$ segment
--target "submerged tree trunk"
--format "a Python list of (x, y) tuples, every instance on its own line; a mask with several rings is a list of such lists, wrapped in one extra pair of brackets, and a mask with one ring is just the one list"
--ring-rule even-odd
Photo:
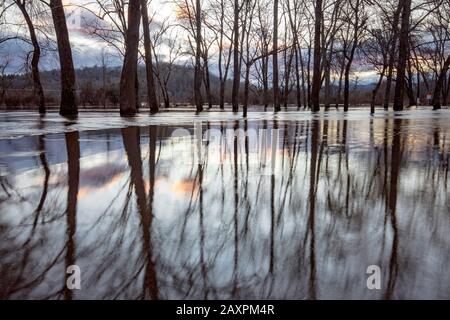
[(299, 62), (298, 49), (299, 51), (298, 41), (296, 40), (294, 55), (295, 53), (295, 66), (296, 86), (296, 93), (297, 109), (300, 109), (302, 105), (301, 100), (301, 93), (300, 74)]
[(395, 90), (394, 103), (394, 110), (397, 111), (403, 110), (403, 106), (405, 83), (405, 78), (406, 64), (408, 59), (409, 49), (409, 40), (410, 22), (411, 4), (411, 0), (402, 0), (403, 7), (401, 28), (400, 32), (399, 49), (399, 54), (397, 66), (397, 74)]
[(324, 103), (325, 109), (329, 109), (330, 105), (331, 89), (331, 65), (329, 58), (327, 58), (324, 69), (325, 83), (325, 90)]
[(234, 0), (234, 26), (233, 24), (234, 31), (234, 39), (233, 62), (233, 71), (234, 73), (233, 77), (232, 100), (232, 111), (236, 113), (239, 109), (239, 97), (240, 75), (239, 50), (239, 0)]
[[(439, 76), (437, 81), (436, 84), (432, 101), (433, 109), (436, 110), (441, 108), (441, 95), (446, 75), (450, 67), (450, 54), (445, 61), (445, 62)], [(445, 100), (444, 98), (444, 102), (445, 104)]]
[(320, 37), (321, 33), (322, 17), (323, 12), (322, 9), (322, 0), (315, 0), (315, 16), (314, 39), (314, 61), (312, 86), (311, 93), (311, 97), (312, 111), (320, 111), (320, 102), (319, 98), (320, 94), (321, 78), (321, 41)]
[(17, 0), (15, 1), (22, 13), (26, 22), (30, 35), (30, 39), (33, 46), (33, 54), (31, 63), (31, 67), (33, 84), (33, 97), (38, 100), (37, 103), (39, 110), (40, 114), (46, 113), (45, 100), (43, 89), (40, 78), (39, 65), (40, 56), (41, 52), (39, 43), (36, 35), (35, 28), (33, 24), (30, 16), (27, 10), (25, 0)]
[(138, 54), (139, 36), (140, 14), (140, 5), (139, 0), (131, 0), (128, 6), (128, 28), (126, 32), (126, 47), (120, 82), (120, 114), (123, 116), (133, 115), (137, 112), (136, 105), (138, 98), (136, 95), (136, 88), (135, 86), (137, 74), (137, 64)]
[(76, 115), (78, 112), (76, 101), (75, 74), (69, 37), (63, 5), (61, 0), (50, 0), (49, 4), (51, 9), (52, 15), (57, 41), (61, 73), (61, 90), (60, 115)]
[(375, 87), (372, 91), (372, 95), (370, 109), (370, 113), (373, 114), (375, 113), (375, 104), (376, 96), (378, 92), (381, 85), (382, 81), (383, 80), (386, 67), (384, 66), (379, 78), (379, 79)]
[(274, 111), (277, 112), (281, 110), (279, 103), (279, 87), (278, 78), (279, 74), (278, 65), (278, 0), (274, 0), (274, 19), (273, 47), (273, 99)]
[(211, 109), (213, 105), (213, 97), (211, 91), (211, 84), (209, 72), (208, 59), (206, 51), (203, 56), (204, 66), (204, 84), (208, 101), (208, 108)]
[(395, 58), (395, 52), (397, 47), (398, 31), (398, 27), (400, 16), (402, 9), (401, 0), (400, 1), (396, 11), (393, 18), (393, 30), (391, 42), (391, 46), (389, 52), (389, 64), (388, 68), (385, 93), (384, 100), (384, 109), (387, 110), (389, 106), (390, 97), (392, 80)]
[(202, 41), (201, 28), (201, 0), (196, 0), (196, 32), (195, 39), (196, 43), (195, 62), (194, 88), (194, 98), (197, 112), (203, 111), (203, 105), (201, 93), (202, 74), (201, 67), (201, 45)]
[(147, 0), (141, 0), (141, 10), (143, 29), (144, 45), (147, 83), (147, 89), (148, 105), (151, 113), (155, 113), (159, 111), (159, 106), (156, 95), (156, 91), (154, 81), (153, 67), (150, 35), (149, 26), (149, 22), (147, 6)]

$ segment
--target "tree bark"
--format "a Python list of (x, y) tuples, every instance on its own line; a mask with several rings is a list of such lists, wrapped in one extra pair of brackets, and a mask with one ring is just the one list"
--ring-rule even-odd
[(321, 75), (321, 41), (320, 37), (321, 33), (322, 15), (323, 14), (322, 7), (322, 0), (316, 0), (315, 7), (315, 16), (314, 39), (314, 57), (313, 76), (311, 93), (311, 97), (312, 111), (320, 111), (320, 97)]
[(395, 90), (394, 101), (394, 111), (399, 111), (403, 110), (403, 105), (405, 85), (405, 81), (406, 65), (408, 57), (409, 51), (409, 40), (410, 22), (411, 4), (411, 0), (402, 0), (403, 7), (402, 18), (400, 33), (399, 50), (399, 54), (397, 66), (397, 74)]
[(194, 98), (197, 112), (203, 111), (203, 105), (201, 93), (202, 76), (201, 65), (201, 45), (202, 41), (201, 28), (201, 0), (196, 0), (196, 33), (195, 37), (196, 42), (195, 65), (194, 88)]
[(75, 73), (69, 37), (62, 0), (50, 0), (49, 4), (51, 9), (52, 15), (57, 41), (61, 73), (61, 96), (60, 109), (59, 113), (62, 115), (76, 115), (78, 111), (76, 100)]
[(135, 86), (137, 74), (137, 66), (138, 54), (139, 36), (140, 14), (140, 4), (139, 0), (130, 0), (128, 7), (128, 28), (126, 31), (126, 39), (124, 60), (122, 70), (120, 84), (120, 114), (123, 116), (128, 116), (136, 114), (137, 110), (136, 105), (138, 98), (136, 95), (136, 88)]
[(45, 102), (45, 98), (43, 89), (40, 78), (39, 65), (40, 56), (41, 52), (39, 43), (36, 35), (35, 28), (33, 24), (30, 16), (26, 8), (26, 1), (17, 0), (15, 1), (22, 13), (26, 22), (30, 35), (30, 39), (32, 43), (33, 47), (33, 54), (31, 63), (31, 67), (33, 84), (33, 96), (36, 101), (37, 97), (37, 104), (39, 109), (39, 113), (44, 114), (46, 111)]
[(154, 81), (152, 54), (149, 26), (149, 22), (147, 6), (147, 0), (141, 0), (141, 10), (143, 29), (145, 58), (147, 83), (147, 90), (148, 104), (151, 113), (155, 113), (159, 111), (159, 106), (156, 95), (156, 91)]
[(391, 90), (393, 70), (394, 66), (395, 56), (395, 52), (397, 47), (398, 31), (398, 27), (400, 16), (402, 9), (402, 5), (400, 0), (397, 10), (394, 15), (393, 20), (393, 32), (391, 41), (391, 45), (389, 53), (389, 63), (387, 76), (385, 93), (384, 102), (384, 108), (386, 111), (389, 107), (390, 96)]
[(432, 103), (434, 111), (441, 108), (441, 94), (446, 76), (446, 74), (450, 67), (450, 54), (445, 61), (445, 62), (438, 78), (435, 88)]
[(277, 112), (281, 110), (279, 103), (279, 81), (278, 76), (279, 78), (278, 61), (278, 0), (274, 0), (274, 16), (273, 45), (273, 63), (272, 61), (273, 67), (273, 99), (274, 111)]
[(239, 1), (235, 0), (234, 3), (234, 39), (233, 62), (233, 70), (234, 74), (233, 77), (232, 100), (232, 111), (236, 113), (239, 109), (239, 97), (240, 75), (239, 50)]

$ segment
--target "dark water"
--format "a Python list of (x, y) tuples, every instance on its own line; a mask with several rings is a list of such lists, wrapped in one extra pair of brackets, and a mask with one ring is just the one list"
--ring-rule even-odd
[[(308, 113), (250, 114), (248, 122), (226, 113), (195, 117), (190, 114), (163, 114), (153, 118), (143, 116), (130, 120), (104, 114), (82, 114), (78, 120), (68, 121), (51, 114), (40, 120), (34, 113), (1, 114), (0, 171), (0, 299), (141, 299), (230, 299), (329, 299), (415, 299), (450, 299), (450, 236), (449, 157), (450, 111), (414, 110), (398, 114), (380, 112), (372, 120), (365, 111), (355, 111), (347, 116), (335, 112), (312, 116)], [(77, 264), (81, 271), (81, 290), (68, 290), (66, 267)], [(381, 290), (368, 290), (366, 269), (371, 264), (381, 268)]]

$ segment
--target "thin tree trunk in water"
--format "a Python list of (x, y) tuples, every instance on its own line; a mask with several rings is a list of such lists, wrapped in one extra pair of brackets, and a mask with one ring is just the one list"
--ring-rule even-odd
[(138, 65), (136, 66), (135, 81), (135, 93), (136, 101), (135, 99), (136, 110), (139, 111), (140, 105), (139, 87), (139, 82), (138, 75), (139, 77), (138, 70)]
[(246, 117), (247, 115), (248, 101), (249, 94), (250, 79), (250, 69), (251, 65), (252, 64), (248, 63), (246, 69), (245, 78), (244, 97), (243, 113), (243, 117)]
[(232, 111), (237, 112), (239, 108), (239, 93), (240, 77), (239, 54), (239, 1), (235, 0), (234, 3), (234, 40), (233, 63), (233, 70), (234, 74), (233, 78), (232, 99)]
[(395, 89), (394, 102), (394, 110), (399, 111), (403, 110), (403, 104), (405, 84), (405, 77), (406, 65), (408, 57), (409, 51), (409, 36), (410, 22), (411, 4), (411, 0), (403, 0), (403, 7), (401, 28), (400, 32), (399, 49), (399, 54), (397, 66), (397, 76)]
[(305, 69), (302, 51), (300, 44), (298, 44), (298, 52), (300, 63), (301, 73), (302, 85), (301, 83), (303, 98), (303, 105), (305, 110), (308, 105), (309, 105), (309, 85), (305, 87), (305, 77), (308, 76), (308, 84), (309, 82), (309, 71), (308, 74), (305, 73)]
[(402, 9), (402, 4), (400, 0), (396, 11), (393, 18), (393, 31), (390, 50), (389, 53), (389, 62), (386, 85), (384, 101), (384, 108), (386, 111), (389, 107), (390, 95), (391, 91), (392, 79), (393, 72), (395, 59), (395, 52), (397, 47), (398, 31), (398, 27), (400, 16)]
[(297, 108), (300, 109), (302, 105), (301, 100), (301, 94), (300, 75), (298, 51), (299, 50), (297, 41), (296, 40), (295, 49), (295, 70), (296, 70), (295, 74), (296, 78), (296, 92)]
[(312, 52), (311, 44), (309, 44), (308, 48), (308, 52), (307, 69), (307, 77), (306, 75), (307, 83), (307, 93), (308, 107), (312, 109), (311, 89), (311, 74), (310, 76), (311, 70), (311, 50)]
[(201, 29), (201, 0), (196, 0), (196, 42), (195, 65), (194, 89), (194, 98), (197, 112), (203, 111), (203, 105), (201, 93), (202, 74), (201, 69), (201, 44), (202, 40)]
[(411, 64), (411, 60), (408, 56), (408, 63), (407, 61), (408, 71), (408, 81), (407, 92), (409, 100), (409, 106), (413, 106), (416, 105), (415, 97), (414, 96), (413, 83), (412, 79), (413, 75), (412, 74)]
[(39, 112), (42, 114), (46, 112), (45, 101), (44, 93), (40, 78), (39, 65), (40, 56), (41, 52), (38, 40), (36, 35), (35, 28), (25, 6), (26, 5), (25, 1), (17, 0), (15, 2), (19, 7), (23, 15), (27, 25), (30, 34), (30, 38), (33, 46), (33, 54), (31, 63), (31, 67), (33, 83), (33, 95), (34, 99), (38, 99), (37, 106), (38, 104)]
[(325, 98), (324, 96), (325, 104), (324, 102), (325, 109), (329, 109), (330, 105), (331, 89), (331, 72), (330, 68), (331, 68), (329, 59), (327, 58), (326, 62), (325, 63)]
[(358, 10), (360, 9), (360, 0), (356, 0), (355, 6), (354, 29), (354, 33), (352, 42), (350, 52), (345, 70), (344, 81), (344, 111), (348, 111), (349, 107), (349, 79), (352, 62), (353, 62), (356, 49), (358, 42), (358, 36), (359, 30), (362, 26), (360, 24), (359, 18), (359, 14)]
[(321, 41), (320, 37), (321, 33), (322, 15), (322, 0), (315, 0), (315, 16), (314, 39), (314, 59), (313, 76), (311, 93), (311, 97), (312, 111), (320, 111), (320, 97), (321, 75)]
[(450, 73), (448, 77), (446, 77), (447, 81), (446, 79), (447, 85), (445, 91), (443, 94), (443, 102), (441, 102), (445, 105), (447, 105), (448, 97), (450, 89)]
[[(269, 99), (268, 76), (268, 58), (263, 58), (263, 64), (262, 69), (263, 76), (262, 74), (263, 80), (263, 91), (264, 107), (265, 112), (269, 104)], [(266, 52), (267, 54), (267, 49)]]
[(208, 100), (208, 108), (211, 109), (213, 105), (213, 99), (211, 91), (210, 78), (209, 72), (208, 59), (205, 52), (205, 55), (203, 56), (204, 66), (204, 83)]
[(285, 61), (287, 61), (287, 63), (285, 63), (285, 75), (284, 88), (285, 86), (284, 93), (284, 100), (283, 98), (284, 107), (287, 108), (289, 95), (290, 91), (289, 88), (290, 78), (290, 74), (293, 56), (294, 56), (292, 52), (290, 52), (289, 59), (287, 59), (287, 50), (285, 50)]
[(344, 111), (348, 111), (349, 107), (349, 78), (350, 74), (351, 62), (349, 61), (346, 66), (345, 68), (344, 81)]
[(155, 113), (159, 111), (159, 106), (156, 95), (156, 91), (154, 81), (153, 67), (152, 58), (151, 44), (149, 26), (149, 22), (147, 6), (147, 0), (141, 0), (141, 11), (143, 28), (144, 44), (145, 66), (146, 64), (147, 89), (148, 105), (151, 113)]
[(381, 73), (378, 81), (375, 87), (372, 92), (371, 104), (370, 113), (373, 114), (375, 113), (375, 104), (376, 96), (381, 85), (384, 75), (385, 71), (385, 67), (383, 67), (383, 69)]
[(57, 41), (61, 73), (61, 96), (60, 109), (59, 113), (62, 115), (76, 115), (78, 112), (76, 101), (75, 74), (69, 37), (62, 0), (50, 0), (50, 5)]
[(219, 42), (219, 50), (218, 55), (219, 55), (218, 59), (219, 83), (220, 87), (219, 88), (219, 107), (222, 111), (224, 108), (224, 86), (222, 66), (223, 52), (223, 48), (224, 26), (224, 17), (225, 13), (224, 6), (224, 0), (221, 0), (220, 5), (220, 15), (221, 13), (220, 20)]
[(128, 7), (128, 28), (126, 32), (126, 47), (120, 82), (120, 115), (125, 116), (134, 115), (137, 111), (136, 107), (138, 99), (136, 95), (137, 60), (138, 58), (139, 31), (140, 21), (140, 4), (139, 0), (130, 0)]
[(277, 112), (281, 110), (279, 103), (279, 89), (278, 84), (279, 86), (278, 79), (279, 74), (278, 65), (278, 0), (274, 0), (274, 20), (273, 43), (273, 97), (274, 111)]
[(446, 74), (450, 67), (450, 55), (449, 55), (446, 60), (441, 71), (437, 81), (436, 84), (432, 101), (433, 109), (436, 110), (441, 108), (441, 94), (446, 76)]
[(338, 109), (340, 102), (341, 104), (342, 88), (342, 83), (345, 67), (345, 58), (343, 58), (343, 59), (340, 70), (339, 77), (338, 85), (337, 96), (336, 109)]

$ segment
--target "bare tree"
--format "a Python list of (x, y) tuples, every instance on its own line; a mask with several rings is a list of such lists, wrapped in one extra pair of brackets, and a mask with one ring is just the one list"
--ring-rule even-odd
[(276, 112), (280, 111), (279, 98), (278, 75), (279, 77), (278, 62), (278, 0), (274, 0), (274, 19), (273, 24), (274, 28), (273, 37), (273, 55), (272, 59), (273, 77), (273, 97), (274, 111)]
[(396, 68), (397, 72), (396, 84), (395, 88), (394, 105), (393, 107), (395, 111), (403, 110), (403, 104), (405, 84), (405, 73), (409, 50), (409, 40), (410, 24), (411, 4), (411, 0), (401, 0), (402, 11), (401, 20), (401, 26), (399, 40), (399, 49), (398, 60)]
[(41, 54), (41, 49), (37, 38), (36, 31), (34, 24), (31, 17), (30, 12), (33, 8), (33, 3), (28, 3), (24, 0), (16, 0), (14, 1), (20, 10), (23, 16), (27, 26), (30, 36), (31, 43), (33, 47), (33, 54), (31, 62), (31, 67), (33, 83), (33, 96), (36, 100), (37, 97), (37, 104), (39, 108), (39, 113), (44, 114), (46, 111), (45, 102), (45, 98), (43, 88), (40, 77), (39, 66), (39, 62)]
[(444, 65), (438, 78), (436, 84), (433, 97), (432, 106), (433, 104), (433, 109), (436, 110), (441, 108), (442, 101), (441, 100), (441, 92), (444, 86), (444, 82), (446, 78), (446, 75), (450, 67), (450, 54), (445, 61)]
[(321, 76), (321, 32), (323, 13), (323, 7), (322, 0), (315, 0), (314, 15), (314, 61), (313, 76), (311, 93), (311, 97), (312, 111), (320, 111), (320, 98)]
[(240, 8), (238, 0), (234, 0), (234, 17), (233, 32), (234, 36), (233, 59), (233, 76), (232, 99), (232, 108), (233, 112), (237, 112), (239, 109), (239, 98), (240, 76), (240, 59), (239, 36), (239, 16)]
[(350, 41), (349, 50), (344, 52), (344, 56), (346, 60), (345, 70), (344, 75), (344, 111), (348, 111), (349, 105), (350, 76), (350, 71), (354, 59), (355, 53), (362, 35), (364, 31), (364, 27), (366, 20), (364, 9), (364, 0), (355, 0), (355, 2), (351, 1), (348, 2), (349, 7), (347, 13), (346, 19), (349, 26), (349, 30), (353, 31), (352, 37)]
[(78, 111), (76, 100), (75, 70), (74, 68), (70, 42), (63, 5), (61, 0), (50, 0), (49, 5), (51, 9), (57, 41), (59, 55), (61, 74), (61, 91), (60, 114), (63, 115), (76, 115)]
[(144, 55), (146, 68), (147, 92), (147, 98), (148, 105), (151, 113), (155, 113), (159, 111), (159, 105), (157, 100), (155, 87), (154, 80), (153, 68), (152, 53), (152, 48), (150, 36), (149, 24), (149, 20), (147, 6), (147, 0), (141, 0), (141, 10), (143, 30), (144, 42)]
[(202, 41), (202, 32), (201, 27), (202, 29), (201, 18), (201, 0), (196, 0), (195, 15), (196, 28), (195, 37), (196, 46), (195, 57), (195, 67), (194, 90), (194, 98), (196, 106), (197, 112), (203, 111), (203, 104), (201, 92), (202, 76), (201, 63), (202, 49), (201, 51)]

